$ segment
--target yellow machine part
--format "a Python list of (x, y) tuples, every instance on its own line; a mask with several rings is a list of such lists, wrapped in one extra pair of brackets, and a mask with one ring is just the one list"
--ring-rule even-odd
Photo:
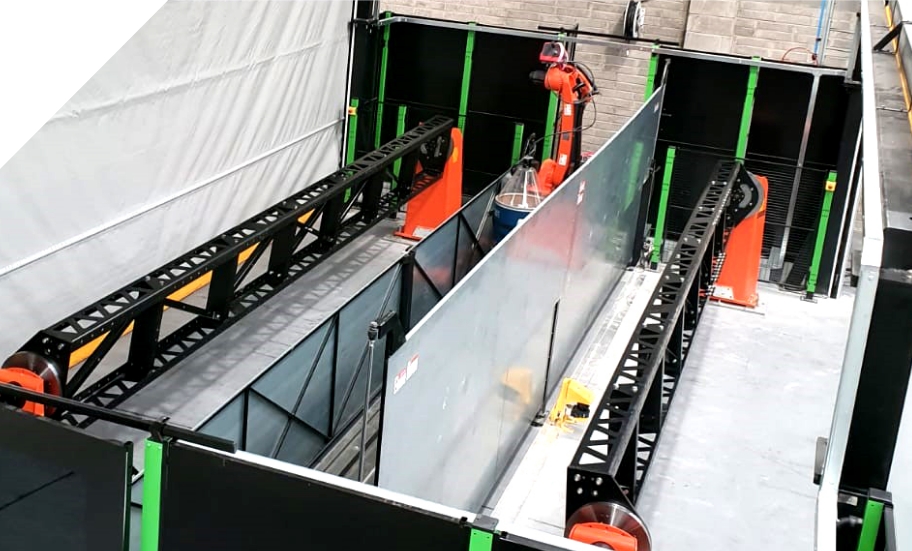
[(549, 415), (549, 421), (554, 424), (561, 425), (573, 421), (569, 414), (569, 408), (576, 404), (590, 405), (593, 400), (593, 393), (584, 385), (570, 378), (565, 378), (562, 382), (560, 392), (556, 402)]

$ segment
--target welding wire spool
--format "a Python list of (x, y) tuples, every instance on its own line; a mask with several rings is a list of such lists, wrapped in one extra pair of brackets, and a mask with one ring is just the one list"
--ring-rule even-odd
[(580, 508), (572, 514), (566, 523), (565, 537), (569, 537), (574, 526), (583, 523), (600, 523), (609, 525), (625, 531), (637, 540), (637, 551), (651, 551), (651, 537), (645, 524), (640, 517), (623, 505), (612, 502), (593, 502)]
[[(0, 368), (21, 368), (32, 372), (38, 375), (44, 382), (44, 392), (56, 396), (62, 396), (62, 381), (59, 367), (49, 360), (32, 352), (20, 351), (6, 359)], [(53, 407), (46, 408), (48, 413), (53, 413)]]

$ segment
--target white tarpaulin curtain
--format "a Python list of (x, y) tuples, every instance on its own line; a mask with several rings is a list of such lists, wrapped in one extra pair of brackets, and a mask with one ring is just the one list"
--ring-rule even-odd
[(353, 11), (352, 1), (173, 1), (166, 4), (0, 170), (0, 303), (5, 307), (0, 322), (0, 357), (8, 356), (38, 330), (87, 305), (334, 171), (339, 165), (349, 45), (348, 25)]

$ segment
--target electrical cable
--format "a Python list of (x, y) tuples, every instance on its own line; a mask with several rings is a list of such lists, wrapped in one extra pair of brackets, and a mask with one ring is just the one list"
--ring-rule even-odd
[(812, 62), (815, 66), (819, 64), (817, 54), (809, 49), (804, 47), (793, 47), (787, 50), (783, 55), (779, 61), (787, 62), (787, 58), (790, 53), (794, 51), (803, 51), (806, 53), (810, 54)]
[(524, 156), (534, 156), (537, 145), (546, 139), (551, 137), (560, 136), (578, 131), (583, 132), (592, 128), (598, 120), (598, 115), (596, 103), (593, 101), (589, 103), (592, 107), (593, 117), (591, 122), (586, 126), (580, 126), (567, 130), (548, 134), (533, 140), (530, 138), (525, 147)]

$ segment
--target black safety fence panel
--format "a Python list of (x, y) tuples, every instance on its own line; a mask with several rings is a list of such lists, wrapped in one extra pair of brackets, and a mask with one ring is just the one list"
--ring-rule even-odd
[[(818, 288), (828, 288), (847, 200), (853, 195), (847, 192), (852, 178), (850, 167), (839, 161), (841, 155), (853, 156), (850, 145), (855, 143), (858, 123), (850, 115), (851, 88), (842, 77), (821, 75), (818, 82), (814, 110), (808, 125), (808, 114), (815, 76), (809, 73), (764, 67), (759, 70), (746, 142), (745, 168), (768, 179), (767, 211), (762, 250), (761, 278), (796, 290), (803, 289), (808, 280), (829, 172), (842, 168), (846, 174), (837, 174), (837, 189), (825, 230), (828, 245), (820, 262)], [(676, 149), (665, 222), (665, 238), (674, 241), (679, 236), (717, 161), (734, 157), (741, 134), (740, 127), (746, 98), (749, 69), (748, 65), (675, 56), (662, 56), (669, 65), (666, 81), (667, 89), (656, 155), (657, 180), (650, 206), (649, 223), (653, 228), (658, 212), (662, 175), (669, 146)]]
[(128, 536), (128, 491), (132, 462), (132, 446), (128, 443), (118, 443), (93, 437), (81, 430), (0, 405), (0, 550), (56, 551), (124, 550)]
[[(699, 149), (678, 145), (672, 142), (659, 141), (656, 148), (657, 166), (664, 167), (665, 158), (669, 147), (675, 147), (676, 151), (669, 194), (669, 199), (666, 214), (666, 239), (677, 241), (698, 200), (711, 176), (716, 165), (721, 160), (730, 159), (731, 155), (714, 150)], [(662, 187), (656, 184), (652, 192), (657, 193), (656, 188)], [(658, 203), (658, 197), (654, 197), (654, 202)], [(671, 249), (666, 246), (666, 251)]]
[[(522, 125), (522, 144), (534, 133), (539, 139), (554, 130), (546, 123), (550, 94), (542, 85), (533, 83), (529, 77), (532, 71), (545, 68), (538, 58), (543, 42), (537, 39), (477, 32), (470, 42), (469, 31), (428, 26), (414, 23), (396, 23), (389, 27), (388, 57), (384, 99), (381, 136), (384, 142), (396, 136), (400, 106), (407, 107), (407, 128), (434, 115), (443, 115), (459, 120), (461, 97), (466, 93), (466, 106), (464, 126), (463, 195), (474, 196), (512, 164), (518, 123)], [(472, 49), (470, 69), (466, 74), (467, 46)]]
[(677, 150), (673, 170), (665, 229), (667, 238), (674, 240), (681, 233), (717, 162), (734, 156), (739, 134), (741, 117), (749, 73), (748, 66), (705, 61), (683, 57), (662, 57), (662, 67), (667, 63), (667, 72), (664, 82), (666, 89), (656, 149), (656, 167), (659, 172), (650, 202), (649, 225), (654, 228), (660, 202), (661, 182), (668, 147), (673, 146)]
[(468, 548), (472, 528), (460, 519), (404, 505), (363, 492), (350, 485), (342, 486), (319, 478), (296, 474), (196, 447), (175, 443), (166, 448), (163, 468), (162, 499), (160, 526), (160, 549), (171, 551), (197, 551), (203, 546), (222, 550), (277, 549), (339, 550), (392, 549), (399, 551), (464, 551)]

